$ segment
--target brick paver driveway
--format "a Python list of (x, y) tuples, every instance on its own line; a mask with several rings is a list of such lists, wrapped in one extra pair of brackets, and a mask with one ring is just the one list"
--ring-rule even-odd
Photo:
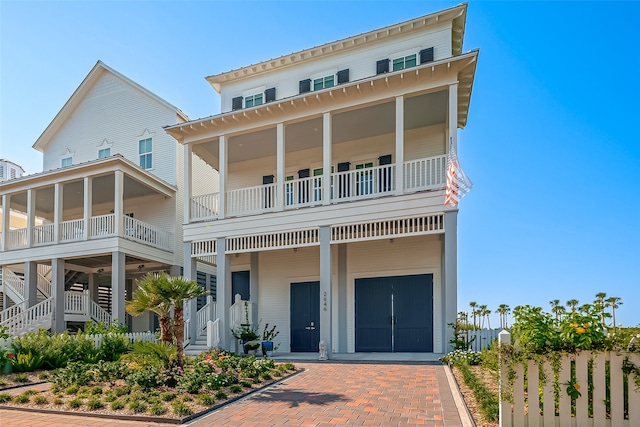
[[(334, 362), (330, 363), (296, 363), (306, 371), (279, 384), (187, 424), (194, 427), (215, 426), (403, 426), (416, 425), (458, 427), (463, 425), (454, 401), (447, 379), (445, 367), (431, 364)], [(25, 426), (37, 427), (74, 426), (125, 426), (138, 427), (161, 424), (118, 421), (75, 416), (34, 414), (20, 411), (0, 410), (0, 427)]]

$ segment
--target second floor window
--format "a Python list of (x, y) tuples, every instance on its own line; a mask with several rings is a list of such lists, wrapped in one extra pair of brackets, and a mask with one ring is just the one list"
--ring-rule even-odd
[(144, 169), (152, 169), (152, 138), (147, 138), (139, 141), (139, 146), (140, 166)]
[(72, 157), (61, 158), (61, 167), (67, 167), (72, 165)]
[(416, 66), (417, 64), (417, 57), (416, 53), (411, 55), (405, 56), (399, 58), (393, 59), (392, 64), (392, 71), (396, 71)]
[(257, 94), (245, 97), (245, 108), (253, 107), (255, 106), (262, 105), (263, 103), (263, 96), (262, 92)]
[(314, 91), (332, 87), (334, 86), (335, 79), (335, 75), (330, 75), (324, 77), (318, 78), (313, 80), (313, 89)]
[(100, 159), (105, 158), (110, 156), (110, 148), (106, 148), (102, 149), (99, 149), (98, 152), (98, 159)]

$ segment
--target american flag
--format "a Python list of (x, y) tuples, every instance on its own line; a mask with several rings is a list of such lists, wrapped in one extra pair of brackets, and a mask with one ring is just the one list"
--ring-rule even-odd
[(463, 172), (459, 164), (458, 158), (452, 143), (451, 141), (447, 162), (447, 175), (445, 205), (456, 207), (458, 203), (472, 188), (473, 184), (469, 178)]

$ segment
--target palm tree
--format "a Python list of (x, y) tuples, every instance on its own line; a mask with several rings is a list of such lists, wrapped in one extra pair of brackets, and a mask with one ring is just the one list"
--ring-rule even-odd
[(169, 276), (165, 273), (157, 274), (149, 273), (142, 278), (136, 280), (137, 288), (132, 295), (132, 299), (126, 302), (125, 308), (128, 313), (134, 316), (138, 316), (142, 314), (146, 311), (151, 311), (157, 314), (159, 318), (160, 334), (160, 340), (164, 342), (173, 343), (173, 337), (170, 315), (171, 302), (161, 295), (160, 283), (167, 281)]
[(620, 297), (612, 297), (614, 296), (607, 298), (606, 302), (609, 303), (610, 307), (611, 307), (613, 323), (613, 327), (616, 328), (616, 324), (615, 311), (616, 308), (623, 304)]
[(194, 280), (190, 280), (180, 276), (181, 277), (169, 277), (168, 280), (160, 282), (160, 294), (174, 306), (174, 334), (177, 348), (178, 360), (179, 366), (183, 366), (184, 317), (183, 313), (184, 309), (184, 303), (194, 298), (204, 295), (204, 290)]
[(477, 312), (476, 310), (477, 304), (478, 303), (473, 301), (469, 303), (469, 304), (471, 308), (471, 313), (473, 320), (473, 324), (474, 330), (476, 327), (476, 318)]
[(572, 313), (576, 311), (576, 307), (578, 306), (579, 302), (577, 299), (571, 299), (566, 302), (566, 305), (570, 307), (572, 312)]
[(601, 322), (604, 326), (605, 320), (605, 309), (608, 305), (605, 300), (606, 296), (606, 292), (600, 292), (596, 294), (596, 298), (594, 302), (594, 304), (597, 310), (600, 311), (601, 315)]
[(487, 317), (487, 312), (488, 310), (487, 305), (480, 305), (478, 308), (477, 313), (481, 321), (481, 328), (484, 328), (484, 319), (486, 315)]
[(500, 327), (503, 328), (507, 328), (508, 326), (508, 314), (510, 310), (509, 306), (505, 304), (500, 304), (496, 311), (500, 316)]

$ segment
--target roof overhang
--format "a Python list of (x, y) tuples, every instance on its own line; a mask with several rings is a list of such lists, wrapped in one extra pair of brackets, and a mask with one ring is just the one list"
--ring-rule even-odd
[(237, 69), (205, 77), (205, 78), (217, 92), (221, 93), (221, 84), (251, 77), (278, 69), (288, 67), (319, 58), (326, 58), (330, 55), (347, 52), (354, 49), (359, 49), (365, 45), (407, 36), (413, 32), (420, 31), (427, 27), (450, 21), (452, 22), (452, 55), (461, 55), (466, 21), (467, 3), (463, 3), (457, 6), (437, 12), (372, 31), (289, 54)]
[[(214, 133), (221, 135), (227, 132), (232, 132), (254, 121), (269, 117), (280, 120), (287, 120), (286, 115), (303, 114), (304, 110), (317, 108), (321, 103), (324, 109), (330, 109), (335, 100), (360, 96), (386, 90), (390, 87), (404, 88), (411, 82), (427, 82), (446, 76), (454, 82), (458, 81), (458, 127), (462, 128), (466, 126), (477, 60), (480, 51), (475, 50), (458, 56), (399, 71), (382, 74), (323, 90), (310, 92), (283, 99), (251, 108), (224, 113), (180, 124), (164, 127), (165, 131), (181, 143), (197, 140), (199, 136)], [(426, 83), (423, 88), (430, 89)]]

